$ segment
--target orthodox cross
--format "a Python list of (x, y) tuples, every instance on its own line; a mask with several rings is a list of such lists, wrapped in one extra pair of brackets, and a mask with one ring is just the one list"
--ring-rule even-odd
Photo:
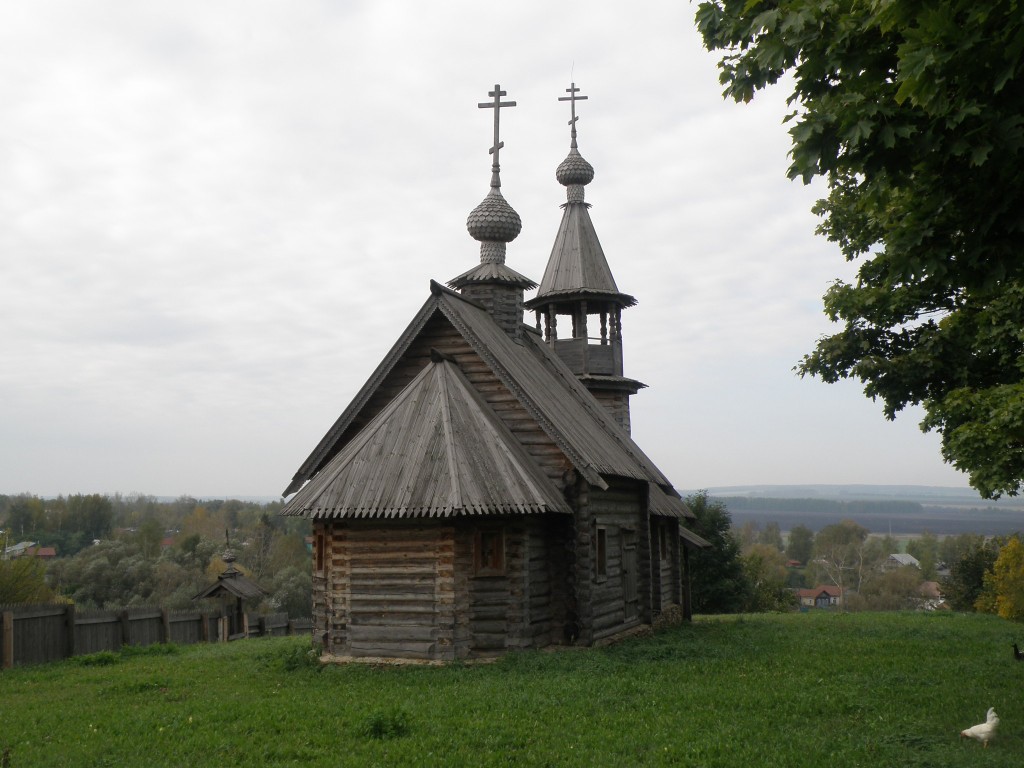
[(494, 108), (494, 127), (493, 144), (488, 152), (494, 156), (492, 164), (492, 174), (491, 187), (500, 187), (500, 181), (498, 175), (500, 169), (499, 160), (499, 150), (505, 145), (499, 139), (500, 108), (505, 107), (513, 107), (517, 105), (515, 101), (502, 102), (499, 98), (506, 95), (506, 91), (501, 90), (499, 84), (495, 84), (494, 90), (487, 94), (493, 97), (493, 102), (478, 103), (478, 108)]
[(571, 83), (571, 87), (564, 90), (571, 95), (564, 97), (558, 97), (559, 101), (571, 101), (571, 119), (568, 124), (571, 126), (571, 138), (572, 140), (571, 147), (575, 148), (577, 146), (576, 141), (577, 136), (575, 123), (578, 119), (575, 112), (575, 102), (578, 100), (587, 100), (588, 96), (578, 96), (579, 88), (575, 87), (575, 83)]

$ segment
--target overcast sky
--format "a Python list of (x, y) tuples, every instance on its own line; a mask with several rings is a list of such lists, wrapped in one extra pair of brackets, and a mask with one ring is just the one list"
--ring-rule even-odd
[(797, 377), (791, 369), (830, 328), (820, 300), (831, 280), (854, 275), (835, 247), (816, 235), (811, 206), (824, 189), (786, 180), (785, 92), (779, 89), (743, 106), (722, 99), (714, 58), (700, 44), (691, 3), (366, 1), (296, 2), (32, 2), (0, 7), (0, 493), (115, 493), (277, 496), (429, 295), (428, 280), (446, 281), (478, 263), (479, 245), (466, 234), (465, 219), (489, 189), (493, 112), (476, 108), (497, 82), (519, 106), (502, 111), (502, 191), (523, 220), (522, 234), (508, 247), (507, 264), (539, 281), (553, 242), (566, 194), (553, 175), (569, 148), (568, 105), (557, 100), (573, 80), (589, 98), (578, 106), (580, 152), (597, 170), (586, 199), (619, 288), (640, 301), (623, 316), (626, 374), (649, 385), (633, 398), (633, 437), (681, 490), (747, 484), (846, 483), (966, 486), (966, 478), (941, 461), (937, 436), (921, 434), (915, 411), (888, 423), (855, 382), (835, 386)]

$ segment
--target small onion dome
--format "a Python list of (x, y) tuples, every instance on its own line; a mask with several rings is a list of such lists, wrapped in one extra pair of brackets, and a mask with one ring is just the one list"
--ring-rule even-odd
[(581, 156), (577, 149), (573, 147), (568, 155), (556, 169), (556, 180), (564, 186), (589, 184), (593, 180), (595, 173), (593, 166)]
[(467, 228), (471, 236), (477, 241), (500, 242), (506, 243), (515, 239), (521, 231), (522, 225), (519, 215), (505, 200), (496, 187), (492, 187), (491, 191), (477, 207), (472, 210), (467, 219)]

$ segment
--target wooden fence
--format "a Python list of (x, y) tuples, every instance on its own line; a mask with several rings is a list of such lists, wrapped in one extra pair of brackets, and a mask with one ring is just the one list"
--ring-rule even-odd
[(285, 613), (265, 615), (244, 613), (242, 632), (233, 631), (229, 617), (216, 612), (176, 611), (158, 608), (134, 608), (117, 611), (77, 611), (73, 605), (18, 605), (0, 606), (0, 668), (42, 663), (104, 651), (117, 651), (124, 645), (144, 646), (156, 643), (188, 644), (202, 642), (215, 642), (247, 637), (292, 635), (311, 632), (312, 622), (309, 618), (290, 620)]

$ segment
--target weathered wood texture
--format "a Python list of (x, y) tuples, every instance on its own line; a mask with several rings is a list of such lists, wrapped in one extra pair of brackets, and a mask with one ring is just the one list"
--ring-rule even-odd
[[(541, 647), (563, 640), (567, 601), (564, 556), (568, 527), (566, 515), (511, 516), (494, 519), (421, 520), (411, 523), (353, 520), (322, 527), (328, 538), (326, 573), (314, 580), (314, 623), (326, 633), (326, 651), (341, 657), (398, 657), (443, 660), (494, 655), (515, 648)], [(474, 549), (479, 529), (501, 530), (503, 538), (502, 569), (477, 573)]]
[(487, 283), (467, 284), (461, 289), (462, 295), (486, 307), (496, 322), (505, 332), (514, 337), (519, 335), (523, 321), (524, 301), (524, 293), (521, 287), (506, 284), (486, 282)]
[(679, 522), (676, 518), (652, 518), (651, 527), (651, 546), (653, 573), (652, 586), (652, 610), (655, 615), (673, 605), (680, 605), (682, 601), (681, 582), (681, 543), (679, 535)]
[(594, 344), (583, 338), (555, 339), (554, 348), (556, 353), (573, 373), (579, 375), (583, 374), (614, 375), (622, 376), (621, 359), (621, 342), (616, 341), (604, 344)]
[[(209, 626), (225, 620), (215, 614), (197, 611), (170, 611), (160, 608), (144, 607), (118, 611), (77, 612), (74, 605), (16, 605), (0, 606), (3, 620), (0, 624), (0, 646), (3, 650), (0, 667), (4, 668), (55, 661), (73, 656), (118, 650), (125, 645), (143, 646), (158, 643), (185, 644), (218, 640), (221, 633)], [(286, 614), (275, 614), (268, 617), (257, 617), (255, 635), (305, 634), (312, 628), (309, 620), (288, 621)]]
[(595, 398), (606, 410), (609, 414), (627, 433), (631, 431), (629, 392), (622, 392), (611, 390), (606, 390), (594, 388), (591, 392)]
[(453, 573), (454, 547), (453, 527), (439, 522), (421, 527), (391, 523), (385, 526), (366, 521), (352, 521), (332, 525), (329, 545), (330, 577), (324, 584), (326, 592), (322, 600), (328, 619), (328, 650), (333, 654), (358, 657), (395, 656), (429, 659), (453, 659), (454, 595)]
[(430, 363), (432, 348), (454, 359), (465, 376), (549, 477), (558, 482), (569, 465), (566, 457), (521, 403), (495, 375), (489, 366), (441, 313), (436, 313), (427, 323), (423, 330), (415, 339), (343, 434), (341, 444), (349, 442), (395, 397)]
[(463, 603), (469, 615), (469, 633), (467, 655), (474, 656), (494, 654), (517, 648), (543, 647), (549, 644), (552, 631), (552, 602), (550, 560), (545, 534), (546, 524), (542, 517), (503, 518), (483, 525), (489, 527), (500, 526), (504, 534), (504, 569), (500, 574), (473, 574), (472, 545), (479, 523), (467, 521), (460, 527), (460, 537), (464, 543), (458, 550), (463, 557), (457, 564), (471, 574), (467, 580), (468, 600)]
[(651, 610), (650, 543), (649, 520), (645, 510), (645, 488), (637, 483), (623, 481), (611, 484), (607, 490), (590, 487), (588, 497), (588, 512), (594, 537), (599, 529), (605, 532), (605, 567), (603, 575), (593, 570), (590, 600), (592, 611), (588, 628), (593, 639), (598, 639), (650, 620)]

